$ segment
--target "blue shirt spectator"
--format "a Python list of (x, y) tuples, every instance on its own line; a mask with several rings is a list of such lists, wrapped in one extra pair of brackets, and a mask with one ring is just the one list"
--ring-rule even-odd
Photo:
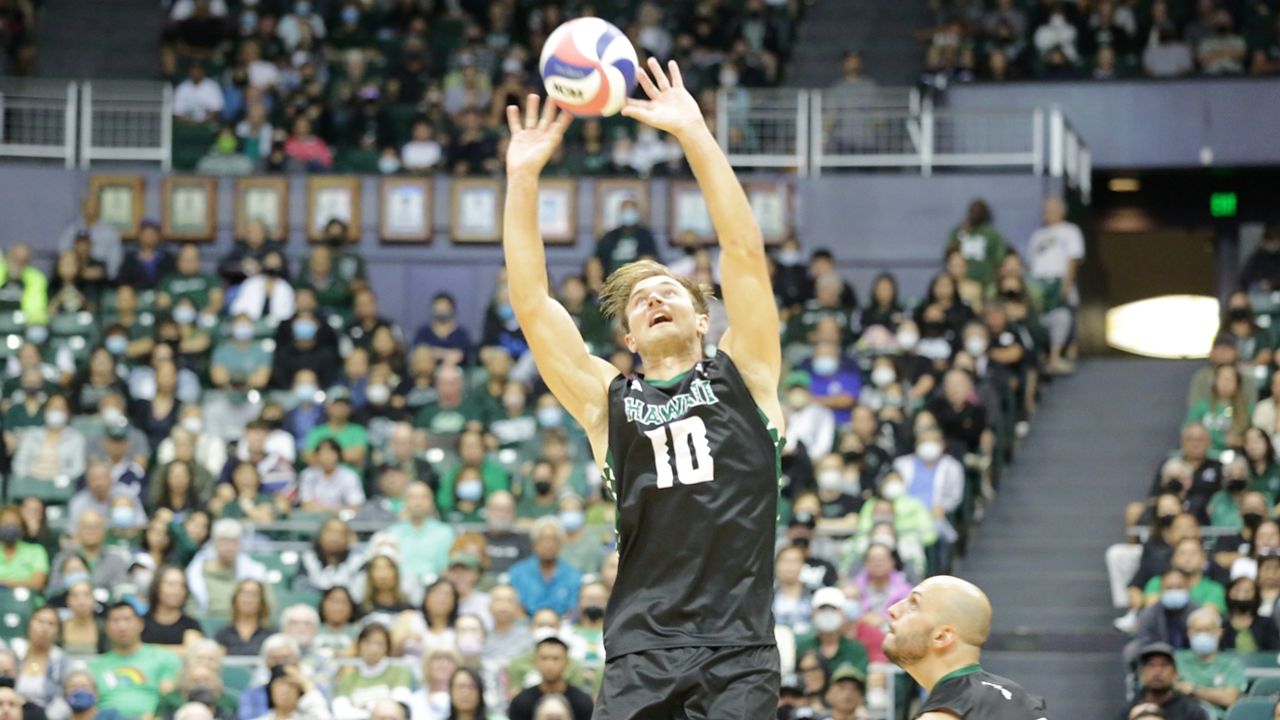
[(456, 312), (456, 303), (449, 293), (438, 293), (434, 298), (432, 304), (432, 321), (420, 327), (415, 336), (414, 346), (424, 345), (433, 349), (439, 361), (463, 366), (472, 360), (473, 346), (467, 331), (457, 323)]
[(557, 517), (549, 516), (536, 520), (530, 532), (533, 544), (534, 555), (516, 563), (509, 569), (509, 582), (516, 590), (527, 613), (531, 615), (541, 609), (548, 608), (564, 616), (576, 607), (582, 576), (579, 571), (559, 558), (559, 552), (565, 540), (565, 532)]
[(827, 341), (817, 343), (814, 356), (805, 365), (811, 376), (810, 391), (813, 398), (820, 404), (832, 410), (837, 426), (842, 426), (849, 422), (853, 408), (861, 388), (861, 378), (856, 367), (841, 358), (839, 346), (835, 343)]

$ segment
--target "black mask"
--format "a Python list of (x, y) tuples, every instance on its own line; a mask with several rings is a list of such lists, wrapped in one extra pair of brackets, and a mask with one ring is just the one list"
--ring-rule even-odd
[(279, 278), (284, 276), (284, 272), (282, 267), (268, 266), (264, 266), (262, 270), (263, 274), (269, 277)]
[(215, 707), (219, 699), (219, 695), (216, 689), (210, 686), (201, 685), (197, 685), (190, 688), (188, 692), (188, 701), (198, 703), (211, 707)]
[(808, 550), (810, 546), (810, 538), (802, 536), (793, 539), (791, 544), (795, 547)]
[(534, 488), (536, 493), (540, 495), (547, 495), (551, 490), (552, 485), (551, 481), (539, 480), (534, 482)]
[(1232, 321), (1238, 321), (1251, 320), (1253, 316), (1252, 311), (1248, 308), (1233, 308), (1228, 311), (1228, 319)]
[(865, 451), (845, 451), (843, 454), (844, 461), (848, 464), (854, 464), (859, 463), (865, 458)]
[(1164, 486), (1167, 491), (1175, 494), (1179, 494), (1184, 490), (1184, 486), (1181, 480), (1177, 479), (1170, 479)]
[(1164, 514), (1158, 516), (1157, 520), (1160, 527), (1165, 528), (1171, 527), (1178, 514)]
[(1247, 487), (1247, 480), (1237, 478), (1228, 480), (1224, 483), (1224, 487), (1227, 492), (1233, 494), (1243, 492)]
[(1230, 599), (1227, 600), (1227, 607), (1230, 614), (1251, 614), (1256, 612), (1259, 603), (1256, 598), (1252, 600)]
[(1001, 292), (1001, 296), (1007, 300), (1014, 301), (1021, 301), (1022, 297), (1022, 293), (1018, 291), (1014, 290), (1008, 290)]
[(1264, 518), (1262, 514), (1254, 512), (1241, 513), (1241, 518), (1245, 526), (1255, 529), (1263, 522)]
[(586, 606), (582, 609), (582, 613), (585, 619), (592, 622), (597, 622), (603, 619), (605, 614), (605, 608), (598, 606)]

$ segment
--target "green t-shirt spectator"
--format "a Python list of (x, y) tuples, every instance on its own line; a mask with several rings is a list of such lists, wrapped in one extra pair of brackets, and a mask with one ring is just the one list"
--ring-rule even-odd
[(322, 440), (333, 438), (344, 451), (353, 447), (368, 448), (368, 434), (366, 429), (359, 424), (348, 422), (340, 429), (335, 428), (327, 422), (311, 429), (308, 433), (305, 440), (305, 447), (307, 451), (314, 451)]
[(486, 402), (476, 395), (489, 396), (481, 390), (468, 396), (455, 408), (443, 408), (438, 401), (428, 403), (420, 409), (414, 421), (415, 427), (426, 429), (435, 434), (451, 435), (461, 433), (469, 422), (479, 422), (486, 426), (500, 417), (500, 411), (492, 401)]
[(1274, 505), (1280, 497), (1280, 464), (1274, 463), (1267, 467), (1260, 473), (1256, 473), (1250, 468), (1251, 477), (1249, 489), (1263, 493), (1267, 496), (1269, 505)]
[(6, 549), (0, 548), (0, 584), (23, 583), (30, 581), (37, 573), (44, 573), (47, 578), (50, 568), (48, 555), (45, 549), (38, 544), (19, 541), (14, 547), (12, 554)]
[(1239, 514), (1238, 505), (1228, 492), (1219, 490), (1212, 495), (1207, 508), (1211, 526), (1216, 527), (1239, 529), (1243, 527), (1243, 522)]
[[(1219, 610), (1219, 614), (1226, 615), (1226, 595), (1224, 587), (1219, 583), (1203, 575), (1199, 581), (1189, 589), (1189, 599), (1202, 606), (1211, 604)], [(1157, 597), (1161, 590), (1161, 577), (1157, 575), (1149, 580), (1144, 589), (1144, 595), (1149, 598)]]
[(211, 366), (220, 366), (226, 368), (234, 383), (243, 383), (254, 373), (265, 367), (270, 369), (272, 361), (272, 355), (257, 342), (250, 342), (247, 347), (242, 347), (232, 341), (226, 341), (218, 344), (212, 353)]
[(99, 690), (98, 708), (115, 710), (128, 718), (137, 718), (154, 714), (161, 698), (160, 685), (167, 680), (176, 682), (181, 668), (181, 660), (173, 651), (144, 644), (128, 656), (119, 655), (115, 651), (109, 652), (90, 662), (89, 667), (95, 678)]
[[(1230, 448), (1227, 438), (1231, 432), (1237, 411), (1232, 403), (1212, 399), (1195, 401), (1189, 408), (1184, 425), (1195, 423), (1202, 423), (1208, 431), (1211, 439), (1210, 456), (1215, 457)], [(1250, 403), (1245, 410), (1244, 419), (1246, 426), (1253, 413), (1253, 407)]]
[(170, 307), (177, 305), (180, 300), (187, 299), (200, 311), (209, 305), (211, 289), (220, 287), (218, 278), (212, 274), (202, 273), (196, 273), (192, 275), (186, 275), (179, 273), (172, 273), (164, 277), (156, 288), (158, 293), (168, 294), (170, 301)]
[(807, 634), (796, 637), (796, 658), (800, 657), (811, 650), (817, 650), (820, 658), (831, 672), (844, 665), (851, 665), (857, 668), (865, 674), (869, 662), (869, 658), (866, 648), (861, 642), (840, 635), (838, 646), (835, 654), (829, 658), (823, 656), (816, 635)]
[(419, 526), (415, 526), (410, 520), (406, 519), (392, 525), (384, 531), (395, 540), (401, 555), (400, 571), (423, 582), (425, 578), (443, 573), (448, 568), (448, 555), (455, 539), (455, 532), (449, 525), (429, 517)]
[[(1231, 688), (1238, 689), (1243, 695), (1248, 685), (1243, 661), (1232, 651), (1221, 651), (1215, 654), (1211, 660), (1206, 661), (1190, 650), (1180, 650), (1175, 653), (1175, 663), (1181, 680), (1192, 683), (1197, 686), (1216, 689)], [(1225, 710), (1206, 702), (1201, 702), (1202, 706), (1215, 718), (1223, 718), (1226, 714)]]
[[(486, 457), (480, 469), (481, 478), (484, 488), (486, 497), (493, 492), (510, 490), (511, 485), (509, 475), (499, 464)], [(437, 505), (442, 515), (455, 507), (454, 489), (457, 478), (462, 468), (461, 463), (452, 469), (442, 478), (440, 487), (437, 494)]]
[(968, 278), (987, 286), (993, 283), (1000, 264), (1007, 252), (1007, 243), (994, 226), (988, 224), (969, 230), (959, 227), (953, 230), (946, 248), (948, 252), (953, 249), (959, 249), (966, 262), (966, 273)]

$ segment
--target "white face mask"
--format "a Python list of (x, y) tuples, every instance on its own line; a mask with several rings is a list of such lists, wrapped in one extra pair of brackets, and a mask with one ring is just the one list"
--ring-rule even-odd
[(813, 624), (816, 630), (823, 633), (837, 632), (843, 623), (843, 613), (839, 610), (824, 608), (814, 613), (813, 618)]
[(919, 340), (919, 334), (908, 331), (904, 331), (897, 334), (897, 341), (898, 345), (901, 350), (910, 350), (914, 349)]
[(932, 463), (941, 457), (943, 449), (941, 443), (934, 441), (927, 441), (920, 444), (917, 448), (916, 454), (926, 462)]
[(101, 416), (104, 424), (111, 425), (119, 424), (125, 420), (124, 414), (120, 409), (113, 407), (103, 407), (101, 410)]
[(893, 501), (903, 496), (905, 492), (905, 487), (903, 482), (899, 481), (892, 481), (885, 484), (881, 489), (881, 493), (884, 498)]
[(896, 373), (893, 368), (882, 365), (873, 369), (871, 376), (872, 383), (877, 387), (883, 388), (892, 384), (896, 379)]
[(832, 492), (839, 491), (843, 484), (843, 478), (840, 470), (831, 469), (820, 472), (816, 478), (819, 489), (828, 492)]
[(389, 401), (391, 393), (390, 388), (384, 384), (372, 384), (367, 386), (365, 392), (367, 400), (372, 404), (377, 405), (384, 405)]
[(50, 410), (45, 412), (45, 421), (48, 426), (52, 428), (61, 428), (66, 425), (68, 418), (66, 411), (56, 410)]
[(197, 417), (187, 417), (182, 420), (182, 427), (189, 432), (193, 434), (200, 434), (203, 429), (203, 422), (201, 418)]
[(965, 340), (965, 349), (971, 356), (978, 357), (984, 355), (987, 349), (987, 341), (983, 338), (979, 336), (971, 336)]

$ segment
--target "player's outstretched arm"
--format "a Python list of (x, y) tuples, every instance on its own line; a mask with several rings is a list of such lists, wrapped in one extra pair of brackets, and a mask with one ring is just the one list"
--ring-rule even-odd
[(677, 63), (669, 62), (665, 73), (658, 60), (650, 58), (648, 65), (652, 78), (641, 69), (638, 80), (650, 100), (630, 100), (622, 110), (623, 114), (672, 134), (680, 143), (704, 196), (721, 250), (721, 283), (731, 327), (722, 339), (721, 348), (732, 357), (746, 379), (755, 398), (766, 410), (777, 405), (777, 389), (781, 367), (780, 333), (762, 236), (743, 189), (728, 161), (705, 122), (696, 101), (684, 86)]
[(560, 142), (572, 118), (570, 114), (561, 111), (550, 101), (539, 114), (540, 97), (529, 95), (522, 120), (519, 107), (507, 106), (507, 115), (511, 136), (506, 157), (507, 185), (503, 223), (503, 244), (510, 300), (542, 377), (558, 400), (592, 437), (593, 447), (597, 444), (600, 429), (607, 428), (607, 385), (619, 372), (611, 364), (589, 354), (579, 331), (564, 307), (551, 296), (543, 243), (538, 227), (538, 176)]

